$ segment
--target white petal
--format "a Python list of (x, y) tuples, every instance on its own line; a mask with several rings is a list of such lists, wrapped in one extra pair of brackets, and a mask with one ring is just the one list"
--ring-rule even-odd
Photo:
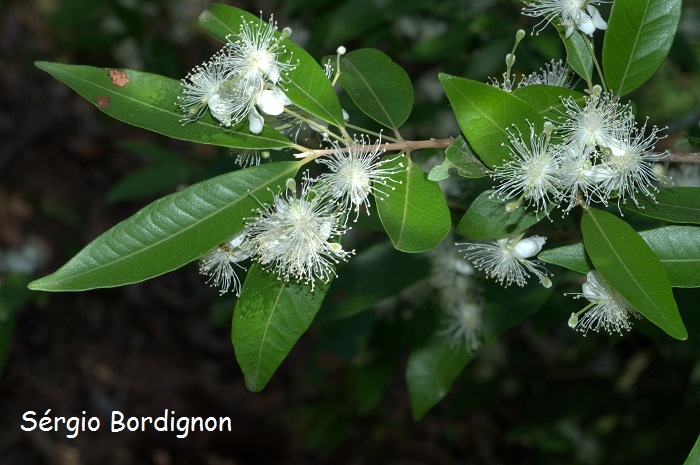
[(258, 134), (262, 132), (264, 125), (264, 120), (257, 111), (254, 107), (253, 107), (248, 115), (249, 123), (249, 128), (250, 132), (254, 134)]
[(540, 236), (533, 236), (528, 238), (523, 239), (516, 244), (511, 253), (515, 258), (520, 259), (524, 259), (532, 257), (540, 252), (547, 238)]
[(266, 114), (275, 116), (281, 114), (284, 110), (284, 103), (282, 98), (280, 94), (272, 90), (264, 90), (258, 98), (256, 103), (260, 109)]
[(598, 11), (594, 6), (589, 4), (587, 7), (587, 10), (590, 15), (592, 19), (593, 23), (597, 29), (603, 30), (607, 30), (607, 24)]
[(579, 30), (587, 35), (592, 36), (596, 28), (593, 21), (589, 16), (585, 14), (581, 14), (579, 18), (576, 21), (576, 25)]

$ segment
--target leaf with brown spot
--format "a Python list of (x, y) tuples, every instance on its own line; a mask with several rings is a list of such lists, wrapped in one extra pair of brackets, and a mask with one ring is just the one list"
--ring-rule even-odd
[(130, 82), (130, 80), (125, 72), (115, 69), (113, 69), (108, 72), (108, 76), (110, 77), (112, 84), (113, 84), (119, 87), (123, 87)]
[(105, 96), (98, 96), (96, 97), (97, 105), (101, 110), (110, 106), (110, 98)]

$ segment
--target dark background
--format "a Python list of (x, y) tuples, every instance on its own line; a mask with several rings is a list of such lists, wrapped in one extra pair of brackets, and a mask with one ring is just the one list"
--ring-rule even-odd
[[(0, 7), (0, 250), (11, 251), (33, 243), (40, 258), (26, 262), (26, 271), (2, 269), (0, 293), (0, 338), (5, 365), (0, 377), (0, 465), (9, 464), (183, 464), (196, 465), (346, 463), (419, 464), (682, 464), (700, 430), (700, 341), (696, 315), (697, 291), (678, 292), (691, 338), (685, 342), (651, 338), (635, 330), (624, 338), (593, 334), (583, 338), (561, 325), (556, 301), (488, 347), (469, 366), (446, 399), (417, 424), (412, 419), (400, 364), (387, 394), (374, 412), (360, 414), (352, 387), (354, 355), (343, 357), (328, 349), (314, 327), (298, 343), (265, 390), (258, 394), (247, 392), (228, 337), (233, 301), (208, 287), (193, 265), (150, 281), (121, 288), (62, 294), (31, 293), (24, 288), (29, 280), (52, 272), (92, 239), (158, 196), (147, 192), (116, 200), (112, 187), (128, 175), (153, 165), (153, 154), (161, 150), (184, 160), (160, 194), (233, 167), (230, 155), (214, 148), (176, 141), (108, 119), (71, 90), (33, 66), (35, 60), (141, 69), (179, 79), (220, 47), (197, 27), (196, 18), (208, 1), (9, 0)], [(228, 3), (248, 11), (270, 13), (317, 57), (333, 53), (337, 46), (381, 48), (405, 68), (416, 84), (416, 106), (408, 132), (417, 137), (457, 135), (457, 130), (436, 81), (439, 71), (480, 79), (499, 75), (517, 27), (530, 30), (536, 21), (520, 16), (517, 1), (271, 1)], [(668, 62), (643, 91), (633, 95), (640, 115), (649, 115), (653, 123), (669, 126), (667, 145), (677, 142), (679, 134), (697, 134), (699, 89), (697, 60), (700, 9), (696, 2), (686, 2), (681, 29)], [(158, 416), (167, 408), (183, 415), (232, 417), (232, 433), (201, 433), (177, 440), (174, 433), (108, 433), (108, 419), (112, 409), (136, 416)], [(53, 416), (98, 416), (102, 421), (101, 431), (67, 439), (64, 434), (20, 431), (22, 413), (34, 409), (39, 419), (49, 407)], [(561, 50), (550, 29), (520, 46), (517, 72), (530, 72)]]

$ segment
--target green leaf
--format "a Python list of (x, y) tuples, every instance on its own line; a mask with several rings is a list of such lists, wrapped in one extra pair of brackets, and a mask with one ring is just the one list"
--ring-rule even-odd
[(397, 251), (389, 240), (372, 246), (361, 252), (340, 269), (339, 276), (333, 283), (329, 291), (329, 295), (317, 317), (316, 323), (321, 323), (337, 319), (346, 318), (361, 312), (383, 299), (394, 295), (403, 289), (428, 276), (429, 268), (426, 257), (420, 254), (408, 254)]
[[(379, 50), (366, 48), (352, 51), (341, 57), (339, 83), (346, 90), (357, 107), (374, 120), (385, 126), (396, 130), (406, 121), (410, 114), (413, 106), (414, 93), (411, 81), (406, 72), (388, 56)], [(331, 60), (332, 65), (336, 64)]]
[(537, 257), (541, 261), (561, 266), (579, 273), (585, 274), (594, 269), (594, 268), (585, 250), (583, 242), (575, 244), (559, 247), (542, 251)]
[(475, 199), (458, 225), (456, 232), (466, 237), (479, 240), (484, 239), (497, 239), (516, 235), (526, 231), (530, 227), (543, 219), (544, 213), (539, 216), (534, 212), (521, 207), (510, 213), (506, 211), (506, 205), (509, 201), (503, 201), (494, 196), (494, 190), (488, 190), (483, 192)]
[(582, 103), (585, 96), (581, 93), (567, 88), (554, 86), (542, 85), (530, 85), (521, 87), (513, 91), (513, 94), (521, 98), (534, 108), (541, 116), (556, 119), (561, 118), (564, 111), (564, 106), (561, 99), (571, 97)]
[[(283, 86), (288, 97), (296, 106), (321, 119), (343, 128), (345, 124), (341, 107), (334, 89), (320, 65), (301, 47), (289, 40), (285, 40), (283, 44), (286, 51), (280, 54), (280, 60), (285, 62), (290, 59), (292, 63), (298, 62), (296, 68), (289, 72)], [(226, 37), (231, 34), (238, 34), (240, 25), (244, 21), (262, 22), (267, 23), (259, 17), (242, 10), (224, 4), (212, 4), (199, 17), (199, 25), (211, 35), (222, 42), (227, 42)], [(275, 32), (276, 37), (281, 33)]]
[(34, 290), (55, 291), (76, 291), (124, 285), (142, 281), (176, 269), (198, 258), (220, 243), (238, 234), (244, 227), (244, 217), (249, 216), (258, 203), (271, 195), (268, 190), (284, 185), (286, 179), (295, 175), (300, 166), (300, 162), (277, 162), (237, 171), (209, 179), (162, 198), (148, 205), (129, 218), (117, 224), (94, 240), (54, 273), (31, 283), (29, 287)]
[(688, 457), (683, 465), (696, 465), (700, 463), (700, 437), (699, 435)]
[(664, 220), (669, 222), (700, 224), (700, 188), (694, 187), (676, 187), (674, 188), (661, 189), (655, 196), (657, 201), (644, 197), (637, 199), (639, 206), (632, 204), (624, 204), (623, 207), (627, 209), (643, 215)]
[(457, 378), (476, 353), (467, 350), (463, 347), (456, 351), (450, 347), (450, 338), (433, 335), (421, 345), (413, 348), (408, 358), (406, 370), (406, 378), (411, 405), (413, 419), (418, 421), (435, 405), (444, 398)]
[(480, 178), (488, 175), (490, 171), (475, 155), (462, 135), (459, 135), (445, 151), (446, 158), (443, 163), (432, 168), (427, 178), (432, 181), (439, 181), (449, 178), (449, 168), (455, 168), (459, 176), (470, 178)]
[(492, 168), (511, 158), (510, 150), (504, 145), (509, 145), (509, 135), (506, 130), (515, 125), (525, 133), (529, 134), (529, 130), (525, 131), (527, 121), (533, 124), (538, 131), (543, 127), (545, 120), (533, 107), (517, 96), (491, 85), (441, 73), (439, 79), (452, 106), (460, 128), (471, 146), (479, 157), (488, 167)]
[(246, 386), (251, 392), (258, 392), (263, 389), (296, 342), (309, 327), (322, 303), (330, 283), (317, 282), (313, 291), (310, 285), (293, 281), (287, 282), (279, 279), (277, 275), (263, 271), (259, 263), (254, 263), (247, 275), (234, 311), (231, 336), (236, 358), (244, 374)]
[(610, 286), (623, 296), (631, 305), (650, 321), (658, 326), (671, 336), (677, 339), (685, 340), (688, 336), (675, 302), (670, 284), (659, 258), (634, 229), (616, 216), (602, 210), (589, 208), (583, 217), (581, 225), (586, 250), (596, 269)]
[(398, 157), (391, 162), (386, 164), (387, 169), (391, 169), (402, 162), (407, 168), (391, 176), (402, 184), (392, 184), (396, 189), (381, 198), (376, 197), (378, 214), (385, 229), (396, 249), (406, 252), (422, 252), (434, 248), (446, 237), (451, 227), (450, 213), (444, 195), (436, 182), (429, 181), (425, 172), (407, 157)]
[(656, 72), (666, 58), (673, 42), (680, 19), (682, 0), (616, 0), (613, 4), (603, 45), (603, 66), (607, 86), (619, 96), (625, 95), (641, 86)]
[[(252, 134), (246, 129), (239, 131), (233, 128), (224, 128), (208, 114), (196, 121), (183, 126), (180, 121), (183, 115), (182, 111), (176, 106), (177, 98), (181, 93), (181, 85), (180, 81), (153, 74), (130, 70), (118, 70), (85, 66), (45, 62), (35, 62), (37, 67), (49, 73), (72, 88), (106, 114), (118, 120), (177, 139), (226, 147), (245, 148), (278, 149), (292, 146), (293, 142), (267, 125), (260, 134)], [(109, 74), (122, 79), (115, 81), (122, 85), (113, 84)]]
[(569, 38), (563, 40), (567, 54), (567, 62), (572, 69), (582, 78), (588, 83), (592, 81), (594, 65), (593, 59), (582, 35), (579, 31), (575, 30)]
[[(700, 287), (700, 228), (689, 226), (677, 226), (673, 225), (645, 231), (640, 231), (639, 234), (659, 258), (671, 286), (685, 288)], [(555, 248), (541, 252), (538, 256), (540, 260), (567, 268), (584, 274), (592, 270), (593, 266), (585, 252), (583, 242), (577, 244)]]

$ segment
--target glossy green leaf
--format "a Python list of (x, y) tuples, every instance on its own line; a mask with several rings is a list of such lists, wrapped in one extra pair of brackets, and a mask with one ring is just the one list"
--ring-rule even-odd
[[(36, 62), (36, 66), (52, 75), (72, 88), (106, 114), (118, 120), (174, 138), (189, 141), (226, 147), (245, 148), (277, 149), (293, 146), (292, 142), (284, 136), (268, 126), (259, 134), (251, 134), (247, 129), (247, 122), (244, 129), (239, 130), (223, 127), (207, 113), (197, 121), (182, 125), (180, 121), (184, 113), (176, 106), (177, 98), (181, 93), (181, 85), (180, 81), (153, 74), (130, 70), (118, 70), (85, 66), (45, 62)], [(118, 85), (112, 83), (109, 72), (118, 78)]]
[[(677, 226), (673, 225), (645, 231), (640, 231), (639, 234), (658, 257), (672, 287), (700, 287), (700, 228), (689, 226)], [(585, 274), (594, 268), (585, 252), (583, 243), (576, 244), (543, 251), (538, 255), (538, 259), (570, 269)]]
[(594, 64), (593, 59), (582, 35), (579, 31), (575, 30), (570, 37), (564, 40), (567, 56), (567, 62), (572, 69), (582, 78), (587, 82), (592, 82)]
[(613, 4), (603, 45), (603, 66), (607, 86), (619, 96), (625, 95), (641, 86), (658, 70), (668, 54), (674, 39), (680, 18), (682, 0), (616, 0)]
[(351, 316), (363, 311), (383, 299), (394, 295), (405, 288), (428, 275), (429, 267), (425, 256), (420, 254), (408, 254), (397, 251), (389, 240), (372, 246), (360, 252), (347, 263), (341, 266), (339, 272), (339, 277), (335, 279), (328, 293), (329, 297), (325, 302), (315, 321), (320, 323)]
[(309, 327), (321, 305), (331, 283), (316, 282), (314, 291), (309, 284), (280, 280), (277, 275), (263, 271), (259, 264), (255, 262), (249, 270), (234, 311), (231, 336), (236, 358), (243, 372), (247, 388), (254, 393), (262, 390), (297, 341)]
[(220, 243), (242, 231), (244, 227), (244, 220), (258, 205), (257, 200), (263, 202), (271, 196), (267, 188), (274, 189), (284, 185), (287, 178), (294, 177), (300, 166), (300, 162), (276, 162), (233, 172), (206, 180), (155, 201), (113, 227), (91, 242), (57, 271), (30, 284), (30, 289), (49, 291), (75, 291), (124, 285), (142, 281), (176, 269), (198, 258)]
[(450, 338), (433, 335), (421, 345), (413, 348), (408, 358), (406, 370), (406, 379), (413, 418), (418, 421), (435, 405), (446, 396), (455, 381), (468, 363), (475, 356), (475, 352), (467, 351), (463, 347), (456, 351), (450, 347)]
[(555, 120), (561, 118), (564, 111), (564, 107), (561, 99), (571, 97), (578, 101), (582, 102), (584, 97), (582, 93), (567, 88), (547, 85), (527, 85), (519, 88), (513, 91), (513, 94), (521, 98), (534, 108), (541, 116), (548, 117)]
[[(320, 65), (304, 49), (293, 42), (294, 34), (289, 39), (283, 42), (286, 51), (280, 55), (280, 60), (285, 61), (289, 60), (293, 63), (298, 63), (295, 69), (290, 71), (283, 85), (286, 94), (295, 105), (313, 115), (342, 128), (345, 124), (341, 107), (335, 91)], [(199, 17), (199, 25), (211, 35), (222, 42), (227, 42), (226, 37), (231, 34), (238, 34), (240, 25), (244, 21), (260, 22), (261, 18), (243, 10), (222, 4), (212, 4)]]
[(581, 226), (586, 250), (596, 269), (610, 286), (618, 292), (637, 310), (650, 321), (658, 326), (671, 336), (682, 340), (687, 339), (688, 335), (680, 316), (668, 279), (659, 258), (635, 230), (625, 222), (610, 213), (590, 207), (582, 219)]
[(700, 224), (700, 188), (694, 187), (676, 187), (674, 188), (662, 189), (655, 195), (656, 201), (645, 197), (638, 198), (639, 207), (632, 204), (624, 204), (623, 207), (643, 215), (664, 220), (670, 222)]
[(537, 258), (544, 262), (553, 264), (584, 274), (595, 269), (585, 251), (583, 241), (576, 244), (558, 247), (542, 251), (538, 254)]
[(341, 57), (339, 83), (348, 93), (357, 107), (374, 120), (387, 127), (397, 129), (406, 121), (411, 112), (413, 106), (414, 94), (411, 80), (405, 71), (388, 56), (379, 50), (366, 48), (352, 51)]
[(441, 73), (439, 79), (452, 106), (460, 128), (474, 151), (489, 168), (501, 164), (512, 157), (510, 151), (505, 145), (509, 144), (509, 135), (506, 129), (512, 129), (512, 125), (516, 125), (524, 133), (530, 134), (527, 128), (527, 122), (534, 124), (537, 130), (542, 130), (545, 120), (533, 107), (517, 96), (491, 85)]
[(700, 437), (699, 435), (686, 460), (683, 465), (696, 465), (700, 464)]
[(487, 176), (491, 172), (475, 155), (462, 135), (459, 135), (445, 151), (445, 159), (442, 164), (433, 167), (427, 178), (432, 181), (439, 181), (449, 178), (449, 168), (454, 168), (459, 176), (470, 178), (479, 178)]
[(510, 213), (506, 211), (506, 205), (510, 201), (504, 201), (493, 195), (494, 190), (488, 190), (481, 193), (472, 203), (457, 227), (456, 232), (466, 237), (479, 240), (484, 239), (497, 239), (522, 233), (545, 217), (543, 213), (538, 214), (525, 208), (521, 207)]
[(378, 213), (384, 227), (395, 248), (405, 252), (420, 252), (430, 250), (439, 244), (449, 232), (451, 225), (450, 213), (443, 193), (438, 184), (428, 180), (427, 174), (407, 157), (400, 157), (385, 165), (389, 170), (400, 163), (404, 163), (405, 169), (391, 177), (402, 184), (390, 184), (396, 188), (390, 192), (387, 188), (386, 195), (376, 199)]

